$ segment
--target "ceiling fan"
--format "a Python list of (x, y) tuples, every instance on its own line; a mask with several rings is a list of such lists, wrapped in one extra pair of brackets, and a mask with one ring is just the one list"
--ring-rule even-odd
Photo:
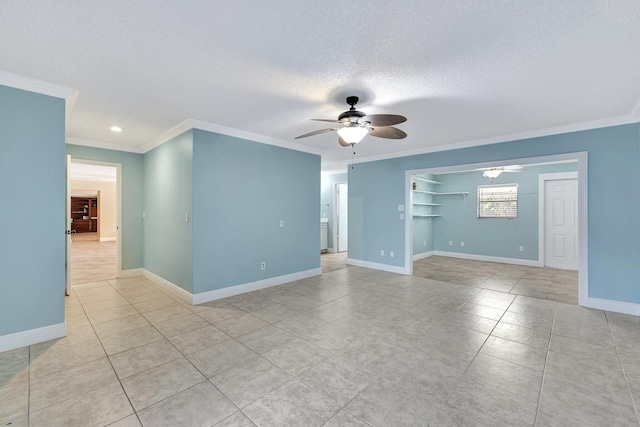
[(345, 99), (347, 103), (351, 108), (339, 115), (337, 120), (327, 119), (311, 119), (314, 120), (339, 124), (339, 126), (322, 129), (298, 136), (294, 139), (299, 139), (328, 132), (336, 131), (339, 137), (338, 142), (344, 147), (352, 146), (359, 142), (368, 134), (376, 137), (392, 139), (403, 139), (408, 135), (401, 130), (392, 126), (407, 121), (406, 117), (400, 115), (382, 114), (368, 115), (354, 108), (359, 99), (357, 96), (350, 96)]
[(483, 176), (493, 179), (498, 177), (501, 173), (506, 172), (522, 172), (526, 170), (523, 166), (517, 165), (513, 165), (509, 166), (498, 167), (488, 168), (481, 168), (476, 170), (483, 171)]

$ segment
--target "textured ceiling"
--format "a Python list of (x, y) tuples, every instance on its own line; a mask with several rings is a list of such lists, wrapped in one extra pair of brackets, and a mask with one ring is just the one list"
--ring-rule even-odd
[[(326, 126), (310, 118), (334, 118), (348, 107), (343, 98), (354, 93), (362, 98), (358, 108), (367, 113), (403, 114), (409, 121), (398, 126), (410, 135), (401, 141), (366, 137), (356, 148), (358, 160), (476, 144), (532, 134), (638, 120), (640, 116), (640, 2), (636, 0), (446, 1), (240, 1), (236, 2), (203, 0), (176, 1), (124, 0), (94, 1), (0, 0), (0, 70), (77, 89), (80, 93), (67, 124), (67, 138), (141, 151), (168, 130), (189, 118), (321, 151), (324, 169), (334, 169), (351, 157), (351, 149), (340, 147), (333, 132), (295, 141), (294, 137)], [(108, 130), (115, 124), (124, 129), (119, 135)]]

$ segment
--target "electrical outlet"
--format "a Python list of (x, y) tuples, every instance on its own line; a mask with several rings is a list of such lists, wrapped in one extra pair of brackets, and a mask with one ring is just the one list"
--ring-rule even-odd
[(461, 241), (460, 246), (463, 247), (465, 246), (464, 241)]
[(395, 252), (391, 251), (389, 253), (390, 258), (393, 258), (394, 257), (394, 253)]
[(265, 270), (266, 268), (266, 262), (264, 261), (262, 261), (260, 266), (261, 268), (261, 270)]
[(380, 256), (384, 256), (384, 250), (381, 250), (380, 252)]
[(402, 212), (399, 216), (399, 217), (402, 222), (405, 218), (404, 212), (403, 214)]
[(452, 246), (453, 242), (451, 241), (449, 241), (449, 246)]
[(427, 246), (427, 241), (425, 240), (423, 244), (425, 246)]
[(519, 251), (522, 252), (524, 251), (524, 247), (523, 246), (519, 246)]

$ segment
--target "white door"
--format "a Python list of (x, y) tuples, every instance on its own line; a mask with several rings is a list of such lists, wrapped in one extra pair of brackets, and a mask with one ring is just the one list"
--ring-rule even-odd
[(346, 183), (336, 184), (337, 194), (337, 202), (336, 206), (337, 210), (337, 219), (338, 223), (337, 227), (337, 239), (338, 243), (337, 248), (337, 252), (342, 252), (347, 251), (348, 235), (348, 187)]
[(71, 156), (67, 154), (66, 159), (66, 217), (65, 222), (66, 228), (65, 232), (66, 236), (66, 242), (65, 246), (66, 252), (65, 273), (66, 277), (65, 291), (65, 295), (70, 296), (71, 276), (71, 205), (71, 199), (70, 195), (71, 183), (70, 171), (71, 165)]
[(559, 180), (546, 180), (544, 184), (544, 265), (548, 267), (578, 271), (579, 262), (578, 225), (578, 179), (561, 179)]

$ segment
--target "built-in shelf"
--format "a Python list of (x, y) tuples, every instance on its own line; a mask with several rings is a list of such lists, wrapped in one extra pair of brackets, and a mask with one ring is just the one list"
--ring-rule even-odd
[(432, 185), (441, 185), (441, 182), (413, 176), (412, 179), (412, 191), (414, 195), (412, 205), (412, 216), (415, 218), (433, 218), (443, 216), (439, 214), (435, 214), (433, 208), (442, 205), (439, 203), (434, 203), (435, 197), (439, 196), (462, 195), (466, 202), (466, 197), (470, 192), (441, 192), (433, 191)]
[(439, 182), (422, 178), (416, 177), (414, 175), (413, 179), (417, 181), (420, 181), (425, 182), (431, 184), (442, 184)]

